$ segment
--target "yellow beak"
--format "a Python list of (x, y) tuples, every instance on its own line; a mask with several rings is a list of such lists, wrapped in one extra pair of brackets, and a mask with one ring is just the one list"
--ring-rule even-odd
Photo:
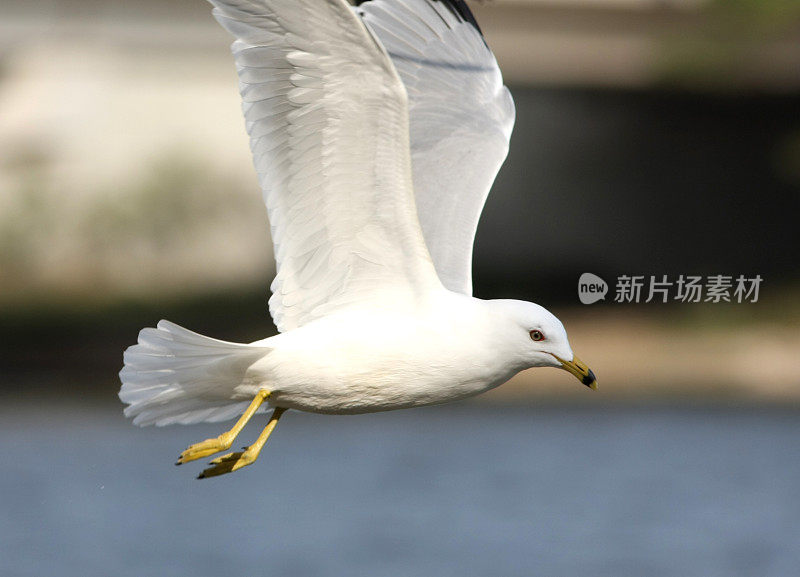
[(575, 376), (585, 385), (593, 390), (597, 390), (597, 381), (593, 371), (589, 369), (587, 365), (576, 356), (573, 356), (573, 361), (566, 361), (554, 355), (557, 360), (561, 363), (563, 369), (569, 372)]

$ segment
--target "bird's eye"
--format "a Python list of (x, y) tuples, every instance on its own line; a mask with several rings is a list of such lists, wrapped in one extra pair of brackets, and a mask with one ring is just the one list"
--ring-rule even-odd
[(537, 330), (534, 330), (530, 331), (530, 336), (532, 340), (537, 341), (541, 341), (545, 339), (544, 335), (541, 331)]

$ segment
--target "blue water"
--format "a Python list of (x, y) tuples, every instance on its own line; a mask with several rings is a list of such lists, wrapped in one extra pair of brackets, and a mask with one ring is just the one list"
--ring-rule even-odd
[[(611, 409), (606, 408), (532, 409), (461, 405), (364, 416), (332, 417), (287, 413), (256, 464), (229, 476), (197, 481), (202, 463), (173, 467), (174, 459), (187, 444), (218, 434), (220, 425), (139, 429), (122, 419), (116, 406), (54, 412), (51, 396), (43, 412), (26, 405), (6, 405), (0, 412), (3, 464), (0, 479), (0, 573), (4, 576), (343, 576), (677, 576), (682, 577), (797, 576), (800, 570), (800, 413), (761, 410)], [(259, 432), (257, 426), (246, 428), (238, 444), (245, 444)]]

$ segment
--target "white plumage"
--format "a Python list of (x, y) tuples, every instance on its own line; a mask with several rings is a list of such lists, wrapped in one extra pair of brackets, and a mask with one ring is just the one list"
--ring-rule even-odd
[(471, 268), (473, 243), (481, 211), (496, 175), (506, 157), (515, 116), (513, 100), (503, 81), (494, 56), (483, 40), (479, 31), (446, 2), (419, 0), (374, 0), (363, 4), (359, 9), (364, 21), (380, 40), (388, 53), (406, 88), (409, 98), (411, 149), (414, 189), (420, 224), (439, 277), (445, 288), (468, 295), (472, 294)]
[(165, 321), (140, 333), (139, 343), (126, 350), (120, 395), (137, 424), (165, 424), (223, 420), (238, 415), (264, 390), (272, 407), (331, 413), (370, 412), (442, 402), (479, 394), (531, 366), (564, 367), (593, 387), (594, 375), (574, 357), (561, 322), (540, 306), (518, 301), (484, 301), (471, 297), (471, 254), (476, 227), (487, 193), (507, 153), (515, 109), (495, 61), (466, 5), (460, 0), (372, 0), (354, 8), (343, 0), (212, 0), (215, 18), (236, 38), (232, 48), (238, 70), (246, 127), (272, 230), (277, 266), (269, 309), (281, 334), (250, 344), (229, 343), (202, 336)]
[(288, 331), (349, 304), (398, 298), (411, 286), (428, 288), (437, 282), (416, 218), (411, 179), (406, 92), (390, 61), (352, 11), (341, 2), (234, 2), (215, 2), (215, 18), (237, 38), (232, 47), (238, 69), (245, 118), (255, 165), (268, 209), (278, 271), (271, 288), (270, 311), (279, 330)]

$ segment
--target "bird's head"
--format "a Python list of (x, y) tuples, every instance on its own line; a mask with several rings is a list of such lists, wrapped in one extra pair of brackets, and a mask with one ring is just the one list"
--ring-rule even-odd
[(503, 340), (519, 363), (525, 368), (546, 366), (561, 368), (573, 374), (583, 384), (593, 389), (597, 389), (597, 382), (594, 373), (573, 353), (564, 327), (560, 320), (544, 308), (534, 303), (514, 300), (494, 300), (491, 305), (507, 319), (503, 331)]

